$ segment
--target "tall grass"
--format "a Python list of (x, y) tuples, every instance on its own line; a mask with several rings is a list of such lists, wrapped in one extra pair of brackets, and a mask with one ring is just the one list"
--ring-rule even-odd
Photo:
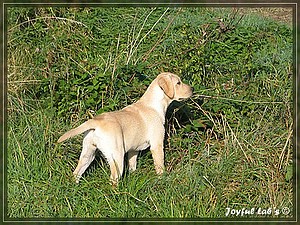
[[(250, 218), (282, 220), (295, 218), (293, 191), (293, 160), (294, 154), (292, 146), (293, 131), (292, 78), (292, 31), (288, 26), (253, 15), (242, 15), (234, 9), (202, 8), (12, 8), (8, 9), (8, 110), (7, 189), (6, 220), (35, 218), (39, 220), (56, 219), (71, 219), (118, 220), (123, 217), (132, 220), (141, 218), (156, 219), (226, 219), (226, 209), (242, 210), (255, 208), (255, 214), (241, 216), (229, 213), (229, 218), (246, 220)], [(141, 96), (152, 79), (162, 70), (178, 73), (195, 88), (195, 95), (183, 104), (175, 103), (168, 109), (165, 140), (166, 172), (161, 178), (156, 176), (150, 151), (143, 151), (138, 158), (138, 170), (133, 173), (126, 172), (118, 187), (114, 189), (109, 185), (109, 168), (100, 154), (84, 175), (78, 186), (73, 181), (72, 172), (76, 165), (81, 149), (81, 136), (77, 137), (57, 146), (56, 141), (61, 134), (93, 115), (106, 111), (115, 110), (132, 103)], [(268, 210), (272, 213), (264, 215), (260, 210)], [(274, 210), (279, 210), (278, 216)]]

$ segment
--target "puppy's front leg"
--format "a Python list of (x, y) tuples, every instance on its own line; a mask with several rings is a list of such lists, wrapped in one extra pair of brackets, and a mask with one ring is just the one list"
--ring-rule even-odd
[(164, 145), (160, 144), (159, 145), (151, 147), (150, 150), (151, 151), (154, 162), (155, 168), (157, 174), (160, 175), (164, 172), (164, 155), (163, 146)]

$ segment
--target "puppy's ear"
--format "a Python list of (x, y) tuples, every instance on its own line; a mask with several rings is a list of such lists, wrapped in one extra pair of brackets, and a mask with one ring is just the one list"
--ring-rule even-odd
[(172, 99), (174, 98), (174, 88), (171, 78), (171, 76), (163, 76), (165, 77), (161, 77), (158, 81), (158, 83), (160, 87), (169, 98)]

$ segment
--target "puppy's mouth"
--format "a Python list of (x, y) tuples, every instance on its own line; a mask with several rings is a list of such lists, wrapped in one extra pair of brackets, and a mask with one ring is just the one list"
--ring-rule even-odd
[(189, 99), (191, 96), (192, 98), (193, 93), (191, 93), (193, 92), (189, 93), (185, 96), (184, 97), (180, 97), (179, 96), (178, 101), (183, 101)]
[(183, 101), (187, 99), (188, 98), (179, 98), (178, 101)]
[(187, 97), (184, 97), (178, 98), (178, 101), (184, 101), (190, 98), (191, 96)]

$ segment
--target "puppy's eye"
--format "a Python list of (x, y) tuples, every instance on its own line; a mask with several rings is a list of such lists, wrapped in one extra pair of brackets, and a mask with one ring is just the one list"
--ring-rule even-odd
[(178, 80), (177, 85), (180, 85), (182, 83), (179, 81)]

